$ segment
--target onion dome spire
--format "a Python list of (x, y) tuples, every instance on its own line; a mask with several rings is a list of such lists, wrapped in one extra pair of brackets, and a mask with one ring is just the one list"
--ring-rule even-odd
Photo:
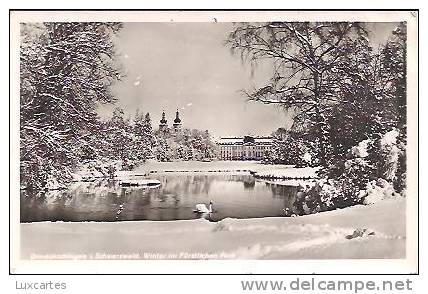
[(179, 112), (177, 108), (176, 114), (176, 118), (174, 120), (175, 125), (176, 124), (180, 124), (181, 123), (181, 119), (179, 117)]
[(162, 115), (162, 120), (161, 118), (160, 122), (162, 125), (166, 125), (167, 123), (167, 121), (165, 117), (165, 113), (163, 110)]

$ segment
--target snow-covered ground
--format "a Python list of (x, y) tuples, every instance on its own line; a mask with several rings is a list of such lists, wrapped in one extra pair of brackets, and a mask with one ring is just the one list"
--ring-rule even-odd
[[(100, 258), (103, 254), (115, 256), (119, 254), (131, 256), (137, 259), (333, 259), (356, 258), (405, 258), (406, 223), (405, 218), (405, 197), (391, 200), (385, 200), (370, 206), (355, 206), (344, 209), (293, 218), (225, 219), (217, 223), (212, 223), (203, 219), (180, 221), (150, 221), (99, 223), (95, 222), (76, 223), (50, 222), (21, 224), (21, 258), (56, 258), (62, 254), (84, 258)], [(357, 229), (367, 229), (375, 234), (348, 239)]]
[(260, 178), (271, 179), (269, 178), (278, 179), (292, 179), (313, 178), (317, 178), (316, 172), (319, 168), (306, 167), (304, 168), (283, 167), (275, 165), (270, 168), (260, 169), (256, 169), (255, 177)]

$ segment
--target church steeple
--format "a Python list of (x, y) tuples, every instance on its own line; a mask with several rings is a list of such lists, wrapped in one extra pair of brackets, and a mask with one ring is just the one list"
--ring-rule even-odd
[(165, 113), (163, 110), (162, 115), (162, 119), (160, 120), (159, 129), (162, 130), (167, 128), (167, 121), (165, 117)]
[(180, 124), (181, 123), (181, 119), (179, 117), (179, 113), (178, 108), (176, 112), (176, 117), (174, 121), (175, 124)]
[(174, 120), (173, 126), (176, 131), (178, 131), (181, 127), (181, 119), (179, 117), (179, 112), (177, 108), (176, 115), (176, 116)]

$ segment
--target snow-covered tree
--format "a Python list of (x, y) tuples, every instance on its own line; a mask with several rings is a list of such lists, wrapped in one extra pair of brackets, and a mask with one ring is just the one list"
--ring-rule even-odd
[(278, 105), (295, 112), (294, 123), (292, 129), (298, 136), (277, 137), (271, 156), (272, 161), (287, 163), (297, 162), (306, 148), (310, 150), (320, 150), (317, 155), (323, 168), (319, 174), (322, 178), (313, 188), (305, 188), (296, 201), (299, 206), (307, 208), (303, 213), (332, 209), (366, 202), (367, 194), (374, 200), (373, 191), (384, 191), (386, 195), (395, 195), (405, 189), (406, 105), (406, 24), (400, 24), (393, 32), (386, 44), (374, 51), (368, 38), (370, 35), (357, 23), (269, 23), (267, 24), (245, 24), (238, 27), (229, 37), (229, 43), (233, 49), (237, 49), (254, 63), (267, 58), (272, 60), (274, 71), (271, 81), (264, 87), (245, 93), (248, 99), (265, 103)]
[(135, 155), (138, 161), (145, 160), (153, 156), (153, 150), (155, 143), (155, 139), (152, 128), (150, 114), (148, 113), (145, 114), (140, 112), (137, 110), (134, 120), (134, 141), (133, 146)]
[(319, 142), (318, 157), (321, 165), (326, 166), (330, 152), (328, 114), (333, 104), (340, 103), (339, 84), (342, 80), (341, 71), (337, 66), (350, 52), (349, 43), (359, 40), (366, 41), (367, 33), (358, 23), (340, 22), (271, 22), (269, 23), (246, 23), (238, 25), (229, 36), (227, 43), (231, 49), (240, 51), (243, 58), (247, 58), (252, 64), (268, 59), (272, 62), (274, 70), (270, 82), (263, 87), (244, 93), (248, 99), (268, 104), (274, 104), (296, 111), (295, 122), (303, 122), (307, 128), (315, 129)]
[(407, 28), (406, 23), (400, 23), (400, 25), (395, 28), (390, 38), (382, 51), (382, 63), (385, 74), (390, 80), (390, 90), (396, 98), (397, 104), (398, 122), (397, 127), (399, 131), (399, 135), (397, 139), (397, 146), (400, 150), (400, 155), (398, 159), (398, 165), (396, 182), (394, 180), (394, 186), (397, 191), (401, 191), (405, 189), (406, 175), (406, 159), (407, 131), (407, 90), (406, 86), (407, 80)]
[(281, 127), (272, 133), (273, 141), (271, 150), (266, 155), (263, 162), (270, 164), (281, 164), (294, 165), (298, 167), (311, 166), (316, 166), (318, 163), (316, 157), (316, 137), (314, 140), (310, 140), (305, 136), (292, 130), (287, 130)]
[(400, 23), (393, 31), (391, 36), (383, 48), (381, 54), (381, 60), (384, 77), (386, 78), (390, 92), (396, 97), (397, 103), (397, 108), (399, 128), (405, 132), (401, 132), (405, 134), (406, 122), (407, 96), (406, 84), (407, 70), (407, 28), (406, 23)]
[(174, 157), (174, 153), (170, 145), (174, 142), (162, 136), (158, 136), (157, 139), (155, 150), (155, 156), (158, 161), (163, 161), (161, 162), (167, 161), (171, 161)]
[[(350, 150), (364, 140), (370, 139), (373, 143), (371, 155), (372, 164), (376, 165), (382, 162), (382, 150), (377, 146), (379, 141), (385, 133), (397, 128), (399, 129), (398, 145), (401, 149), (399, 158), (400, 164), (399, 174), (405, 174), (405, 139), (406, 135), (405, 116), (406, 105), (405, 72), (403, 66), (405, 62), (405, 43), (399, 46), (393, 42), (396, 49), (391, 49), (391, 41), (389, 40), (386, 45), (382, 46), (378, 52), (373, 52), (369, 44), (355, 43), (351, 45), (360, 47), (348, 55), (343, 66), (348, 68), (346, 75), (346, 83), (341, 83), (342, 103), (334, 107), (329, 119), (330, 129), (330, 139), (334, 150), (332, 154), (334, 165), (333, 174), (339, 175), (344, 173), (343, 161), (348, 159)], [(401, 24), (394, 32), (406, 30)], [(397, 66), (392, 69), (391, 61)], [(368, 176), (360, 174), (360, 179)]]
[(84, 153), (88, 152), (91, 135), (99, 131), (99, 123), (95, 108), (100, 103), (112, 103), (115, 99), (110, 91), (110, 86), (121, 77), (115, 58), (115, 48), (111, 37), (121, 29), (121, 23), (93, 23), (89, 22), (75, 23), (51, 23), (21, 23), (20, 74), (21, 80), (20, 113), (20, 131), (21, 181), (24, 186), (37, 189), (44, 188), (47, 184), (48, 178), (53, 177), (60, 181), (68, 179), (72, 169)]
[(154, 155), (153, 154), (152, 149), (153, 149), (155, 142), (155, 138), (152, 125), (151, 118), (149, 113), (146, 113), (144, 117), (143, 126), (143, 137), (148, 151), (146, 157)]
[(202, 130), (182, 128), (179, 132), (164, 130), (155, 132), (157, 141), (155, 151), (155, 157), (162, 161), (183, 160), (201, 160), (205, 158), (214, 158), (216, 155), (216, 145), (212, 140), (208, 131), (200, 131)]
[(343, 73), (344, 81), (340, 84), (341, 99), (342, 103), (338, 104), (333, 107), (329, 117), (330, 133), (330, 139), (334, 151), (332, 155), (334, 160), (336, 159), (345, 158), (349, 149), (365, 139), (371, 138), (373, 139), (378, 138), (387, 131), (396, 126), (397, 122), (396, 99), (389, 89), (388, 84), (388, 79), (382, 70), (381, 53), (373, 53), (371, 48), (368, 44), (357, 42), (349, 45), (357, 48), (351, 51), (339, 66), (347, 71)]
[(120, 107), (116, 107), (113, 112), (111, 119), (107, 123), (107, 129), (106, 136), (109, 143), (109, 150), (108, 154), (109, 158), (123, 161), (124, 167), (128, 167), (128, 164), (132, 161), (137, 161), (141, 159), (137, 156), (141, 155), (135, 151), (135, 142), (136, 140), (129, 119), (125, 118), (124, 110)]

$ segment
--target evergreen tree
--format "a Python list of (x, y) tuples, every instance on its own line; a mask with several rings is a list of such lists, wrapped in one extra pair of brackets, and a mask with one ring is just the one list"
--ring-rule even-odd
[(143, 135), (144, 141), (146, 148), (146, 158), (149, 157), (153, 156), (153, 148), (155, 144), (155, 139), (152, 126), (150, 115), (149, 113), (146, 113), (144, 117), (143, 130)]
[[(397, 50), (396, 56), (392, 58), (390, 50), (390, 41), (375, 54), (369, 44), (354, 42), (351, 46), (360, 47), (352, 51), (339, 67), (344, 69), (342, 76), (345, 82), (341, 83), (342, 103), (334, 107), (329, 119), (330, 129), (330, 140), (334, 149), (332, 162), (336, 162), (335, 167), (341, 167), (335, 173), (339, 175), (344, 173), (344, 167), (342, 163), (349, 158), (350, 150), (361, 142), (368, 139), (376, 141), (389, 131), (398, 127), (402, 136), (406, 135), (405, 124), (401, 122), (406, 116), (400, 113), (400, 109), (405, 109), (405, 99), (400, 96), (404, 90), (399, 87), (403, 83), (400, 79), (405, 78), (404, 71), (400, 73), (399, 66), (404, 64), (405, 56)], [(391, 58), (398, 67), (391, 73)], [(373, 159), (373, 167), (379, 159)], [(375, 145), (371, 147), (380, 151)], [(371, 177), (377, 177), (374, 173)]]
[(216, 146), (211, 137), (208, 131), (202, 131), (195, 129), (191, 130), (184, 128), (179, 131), (171, 133), (163, 131), (156, 131), (156, 140), (155, 157), (162, 161), (181, 160), (201, 160), (205, 158), (213, 158), (216, 154)]
[(137, 160), (135, 153), (135, 138), (132, 131), (132, 128), (128, 120), (124, 118), (124, 112), (122, 108), (116, 107), (111, 118), (108, 122), (107, 136), (110, 146), (109, 157), (113, 159), (122, 160), (124, 165), (127, 166), (130, 160)]
[(398, 116), (398, 126), (404, 135), (406, 132), (406, 127), (407, 93), (406, 88), (407, 66), (407, 30), (406, 23), (400, 23), (400, 25), (395, 28), (391, 36), (382, 50), (381, 60), (384, 77), (389, 81), (390, 92), (396, 97), (396, 104)]

